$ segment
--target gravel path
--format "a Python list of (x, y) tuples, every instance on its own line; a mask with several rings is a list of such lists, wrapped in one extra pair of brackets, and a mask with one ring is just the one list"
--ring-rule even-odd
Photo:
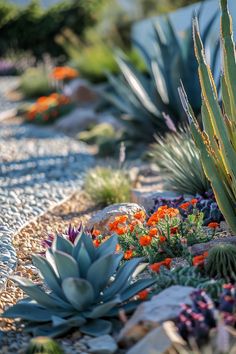
[(19, 106), (19, 102), (10, 101), (5, 96), (7, 92), (12, 90), (16, 88), (18, 84), (19, 80), (20, 79), (16, 76), (8, 76), (4, 77), (0, 77), (0, 113), (11, 109), (16, 108)]
[(5, 281), (11, 271), (15, 268), (17, 260), (14, 248), (11, 241), (13, 235), (31, 220), (61, 202), (73, 192), (81, 187), (83, 180), (83, 172), (93, 163), (93, 159), (87, 147), (83, 144), (50, 129), (30, 125), (20, 124), (18, 120), (0, 122), (0, 287)]

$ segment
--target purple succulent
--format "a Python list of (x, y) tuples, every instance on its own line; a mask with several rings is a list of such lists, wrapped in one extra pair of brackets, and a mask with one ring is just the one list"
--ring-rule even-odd
[[(74, 243), (77, 237), (82, 231), (83, 229), (82, 224), (81, 222), (77, 228), (73, 227), (70, 223), (68, 228), (62, 236), (69, 240), (72, 243)], [(42, 246), (46, 248), (50, 248), (52, 246), (52, 242), (53, 242), (55, 236), (51, 234), (49, 234), (47, 239), (43, 240), (42, 242)]]

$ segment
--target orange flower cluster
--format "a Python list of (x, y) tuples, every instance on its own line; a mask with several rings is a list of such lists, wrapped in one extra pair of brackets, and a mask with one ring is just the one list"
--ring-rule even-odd
[(31, 121), (34, 120), (43, 121), (47, 121), (51, 119), (54, 119), (60, 115), (60, 109), (65, 106), (69, 104), (70, 102), (69, 98), (64, 95), (56, 93), (52, 93), (51, 95), (47, 96), (43, 96), (38, 99), (34, 104), (32, 104), (26, 112), (26, 118)]
[(58, 81), (62, 81), (69, 80), (76, 78), (78, 75), (78, 71), (70, 67), (66, 66), (57, 66), (59, 67), (55, 67), (52, 72), (51, 75), (52, 78)]
[(150, 226), (155, 226), (161, 218), (162, 219), (163, 219), (167, 217), (175, 217), (179, 214), (179, 210), (175, 208), (168, 207), (166, 204), (165, 206), (163, 206), (159, 207), (157, 211), (153, 213), (149, 219), (148, 218), (147, 225)]
[(124, 259), (127, 260), (131, 259), (133, 256), (133, 250), (127, 250), (124, 254)]
[(195, 198), (191, 200), (182, 204), (179, 206), (181, 209), (188, 210), (188, 207), (189, 209), (190, 205), (194, 205), (199, 201)]
[(207, 258), (208, 254), (208, 252), (205, 252), (201, 255), (195, 256), (193, 259), (193, 265), (196, 266), (203, 266), (206, 258)]
[(171, 258), (167, 258), (163, 261), (162, 261), (152, 264), (149, 266), (150, 268), (153, 272), (157, 272), (158, 273), (160, 271), (160, 267), (163, 266), (167, 267), (169, 270), (172, 260)]
[(128, 218), (128, 216), (126, 215), (123, 215), (116, 217), (114, 221), (109, 224), (109, 228), (110, 230), (111, 231), (118, 234), (118, 235), (122, 235), (126, 233), (128, 230), (127, 226), (123, 224), (125, 224)]

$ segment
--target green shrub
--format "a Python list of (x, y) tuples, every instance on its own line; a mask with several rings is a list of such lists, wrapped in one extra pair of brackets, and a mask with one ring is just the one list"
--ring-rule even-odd
[(154, 283), (154, 278), (141, 279), (134, 281), (133, 274), (142, 259), (133, 259), (122, 265), (123, 252), (116, 253), (118, 241), (117, 236), (112, 236), (98, 247), (94, 244), (91, 236), (81, 231), (73, 243), (63, 236), (56, 236), (51, 247), (47, 249), (45, 256), (33, 255), (33, 263), (38, 269), (44, 281), (43, 288), (28, 279), (17, 276), (12, 278), (29, 297), (22, 300), (6, 310), (2, 316), (6, 318), (22, 319), (25, 323), (25, 330), (35, 335), (56, 337), (69, 332), (73, 329), (79, 329), (81, 333), (97, 336), (112, 332), (112, 324), (109, 318), (117, 316), (121, 310), (129, 312), (136, 308), (140, 301), (132, 301), (136, 294)]
[(205, 175), (201, 161), (199, 151), (194, 142), (188, 129), (186, 129), (179, 132), (168, 134), (162, 138), (157, 138), (157, 142), (152, 145), (151, 155), (156, 164), (160, 168), (161, 176), (163, 176), (163, 182), (166, 190), (172, 190), (182, 194), (188, 194), (193, 195), (198, 194), (202, 195), (210, 189), (210, 184)]
[(20, 79), (20, 84), (19, 88), (23, 95), (27, 98), (33, 98), (50, 94), (51, 91), (52, 93), (52, 89), (49, 82), (48, 75), (47, 71), (42, 67), (39, 67), (35, 68), (30, 68), (25, 71), (22, 75)]
[(85, 190), (94, 202), (99, 205), (106, 206), (115, 203), (130, 202), (131, 184), (127, 175), (121, 170), (113, 169), (109, 167), (96, 167), (88, 172), (85, 181)]
[(41, 58), (44, 53), (48, 53), (55, 57), (65, 54), (60, 46), (54, 40), (56, 35), (60, 33), (63, 28), (71, 28), (78, 36), (83, 36), (84, 31), (90, 26), (92, 26), (96, 23), (100, 9), (107, 0), (73, 0), (69, 1), (65, 0), (58, 3), (48, 8), (42, 8), (39, 0), (33, 0), (29, 5), (24, 7), (14, 6), (8, 6), (0, 4), (0, 14), (3, 13), (4, 18), (0, 20), (0, 55), (3, 55), (10, 48), (17, 50), (26, 51), (30, 50), (37, 58)]

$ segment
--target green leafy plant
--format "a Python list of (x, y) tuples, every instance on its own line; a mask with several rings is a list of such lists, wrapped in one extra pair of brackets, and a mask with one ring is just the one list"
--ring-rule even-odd
[(91, 198), (96, 204), (104, 206), (116, 203), (128, 202), (130, 199), (131, 187), (131, 183), (127, 174), (122, 170), (118, 169), (114, 169), (110, 167), (96, 167), (88, 172), (85, 179), (85, 190)]
[(172, 134), (167, 134), (164, 138), (156, 137), (156, 143), (153, 144), (151, 150), (151, 156), (152, 158), (160, 169), (161, 174), (163, 177), (163, 182), (166, 190), (173, 190), (181, 194), (188, 194), (193, 195), (197, 194), (202, 195), (210, 189), (210, 184), (204, 172), (200, 157), (200, 153), (194, 142), (188, 129), (187, 128)]
[(210, 277), (223, 278), (231, 280), (236, 280), (236, 245), (222, 243), (222, 244), (217, 245), (210, 249), (208, 256), (206, 260), (205, 268), (206, 272)]
[(31, 339), (31, 340), (27, 349), (26, 350), (25, 354), (63, 354), (64, 352), (55, 341), (47, 337), (38, 337)]
[(236, 233), (236, 167), (235, 163), (236, 157), (236, 137), (234, 128), (236, 113), (236, 92), (235, 88), (236, 76), (235, 45), (233, 40), (232, 21), (228, 11), (227, 0), (221, 0), (221, 7), (222, 11), (221, 20), (221, 38), (223, 53), (223, 73), (221, 78), (222, 100), (222, 106), (219, 102), (216, 88), (209, 65), (207, 64), (202, 40), (199, 32), (197, 19), (194, 19), (193, 26), (193, 32), (196, 56), (199, 64), (199, 74), (203, 100), (202, 103), (202, 109), (203, 131), (200, 127), (189, 102), (184, 88), (180, 89), (180, 93), (183, 105), (190, 120), (190, 126), (195, 142), (201, 153), (201, 157), (205, 173), (211, 183), (218, 205), (231, 229)]
[(45, 68), (40, 66), (41, 67), (27, 69), (21, 76), (20, 79), (19, 89), (26, 98), (33, 98), (47, 95), (52, 92), (52, 88), (49, 81), (48, 74)]
[[(187, 29), (183, 36), (177, 34), (170, 20), (167, 16), (162, 23), (156, 23), (155, 28), (156, 38), (155, 43), (156, 51), (154, 55), (148, 53), (137, 43), (147, 65), (148, 76), (143, 74), (129, 62), (129, 60), (122, 54), (117, 54), (117, 60), (121, 73), (121, 77), (108, 76), (110, 83), (113, 88), (113, 93), (110, 89), (105, 94), (108, 100), (120, 110), (123, 114), (121, 117), (127, 128), (127, 134), (134, 139), (148, 141), (153, 141), (153, 134), (156, 132), (160, 135), (173, 130), (186, 120), (185, 115), (178, 94), (178, 86), (181, 79), (185, 85), (195, 112), (199, 115), (201, 104), (201, 94), (197, 72), (197, 64), (195, 60), (191, 32), (190, 28)], [(203, 34), (204, 42), (206, 45), (213, 29), (213, 24), (217, 14), (215, 14), (209, 20)], [(212, 63), (214, 70), (216, 67), (216, 57), (219, 47), (217, 43), (212, 51), (208, 48), (212, 53)]]
[(161, 266), (159, 272), (156, 277), (156, 282), (153, 289), (154, 293), (158, 293), (167, 288), (173, 285), (191, 286), (197, 289), (204, 289), (208, 295), (210, 295), (214, 300), (218, 300), (220, 294), (222, 290), (222, 285), (224, 284), (224, 280), (222, 279), (215, 280), (211, 279), (209, 275), (203, 275), (199, 269), (193, 266), (177, 267), (170, 270), (163, 266)]
[(153, 284), (153, 278), (134, 281), (132, 275), (142, 259), (134, 259), (122, 265), (123, 253), (115, 253), (118, 241), (115, 235), (98, 247), (93, 244), (91, 236), (86, 234), (81, 231), (73, 243), (58, 234), (54, 239), (51, 247), (47, 249), (45, 256), (33, 255), (33, 262), (43, 278), (43, 287), (38, 285), (27, 279), (16, 276), (13, 279), (28, 296), (4, 312), (3, 317), (10, 318), (20, 318), (25, 321), (25, 330), (37, 336), (48, 336), (55, 337), (66, 333), (75, 328), (79, 328), (82, 333), (97, 336), (108, 333), (113, 329), (111, 323), (107, 318), (116, 315), (122, 307), (126, 311), (131, 311), (138, 305), (137, 301), (129, 301), (139, 292)]

